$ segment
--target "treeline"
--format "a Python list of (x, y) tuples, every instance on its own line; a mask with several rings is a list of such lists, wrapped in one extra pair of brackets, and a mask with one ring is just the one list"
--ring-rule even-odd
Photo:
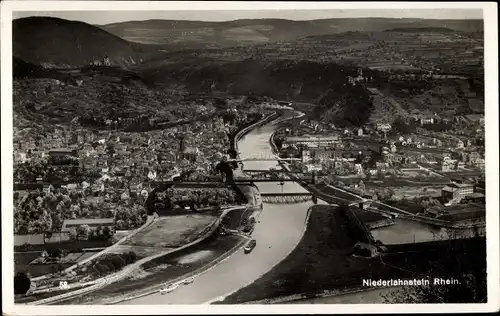
[(43, 163), (33, 164), (26, 163), (24, 164), (17, 164), (14, 169), (14, 181), (21, 183), (36, 183), (38, 178), (42, 178), (44, 182), (51, 183), (79, 183), (83, 181), (85, 172), (79, 165), (62, 165), (60, 166)]
[(186, 205), (193, 205), (196, 207), (218, 206), (226, 204), (232, 204), (236, 202), (236, 194), (234, 191), (227, 188), (200, 188), (192, 189), (170, 188), (165, 191), (156, 193), (156, 200), (164, 205), (165, 208), (169, 209), (177, 206), (182, 207)]
[(112, 243), (111, 239), (106, 240), (103, 239), (99, 240), (79, 240), (77, 243), (71, 240), (59, 242), (32, 245), (28, 244), (13, 247), (15, 252), (40, 251), (45, 250), (50, 253), (56, 253), (62, 250), (69, 252), (82, 252), (86, 248), (102, 248), (109, 247)]

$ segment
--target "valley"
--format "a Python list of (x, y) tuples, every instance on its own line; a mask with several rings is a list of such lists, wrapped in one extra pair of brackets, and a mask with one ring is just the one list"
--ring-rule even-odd
[[(472, 296), (470, 283), (483, 282), (485, 267), (485, 142), (484, 37), (482, 20), (390, 18), (322, 19), (302, 21), (279, 19), (244, 19), (221, 22), (149, 19), (96, 25), (52, 17), (26, 17), (13, 20), (13, 69), (14, 223), (17, 277), (29, 276), (30, 289), (16, 291), (16, 302), (34, 304), (162, 304), (243, 303), (288, 297), (315, 300), (329, 293), (348, 293), (370, 278), (447, 276), (461, 278), (468, 273), (474, 274), (474, 281), (464, 281), (458, 300), (481, 301), (485, 284)], [(449, 300), (448, 292), (439, 298), (418, 297), (426, 302)], [(456, 231), (473, 231), (478, 234), (456, 239)]]

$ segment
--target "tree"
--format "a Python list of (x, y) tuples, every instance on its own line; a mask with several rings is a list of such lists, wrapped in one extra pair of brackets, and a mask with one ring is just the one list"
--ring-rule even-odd
[(114, 255), (116, 256), (113, 256), (109, 259), (110, 263), (114, 268), (116, 270), (118, 270), (122, 268), (125, 264), (125, 260), (118, 255)]
[(472, 238), (466, 239), (458, 239), (452, 238), (453, 232), (449, 229), (446, 251), (443, 252), (443, 258), (446, 258), (445, 262), (434, 268), (429, 274), (434, 278), (440, 278), (446, 280), (458, 280), (459, 284), (447, 285), (434, 285), (432, 279), (429, 285), (405, 286), (400, 290), (382, 296), (387, 303), (487, 303), (487, 297), (486, 250), (486, 238), (483, 237), (477, 227), (473, 232)]
[(51, 231), (48, 231), (44, 232), (44, 244), (48, 241), (46, 240), (50, 240), (50, 238), (51, 238), (53, 234)]
[(75, 228), (71, 228), (69, 231), (69, 235), (71, 240), (78, 240), (78, 234), (76, 229)]
[(364, 190), (366, 188), (364, 183), (361, 179), (358, 185), (360, 189)]
[(128, 253), (128, 256), (131, 262), (132, 263), (136, 261), (137, 260), (137, 256), (135, 252), (132, 251)]
[(31, 284), (31, 280), (29, 278), (26, 274), (27, 273), (19, 272), (14, 277), (14, 293), (17, 295), (23, 295), (27, 293), (30, 288)]
[(112, 233), (109, 227), (108, 226), (104, 226), (102, 230), (102, 235), (104, 239), (109, 239), (111, 237)]
[(78, 235), (83, 237), (84, 239), (88, 239), (90, 231), (90, 229), (89, 225), (83, 224), (85, 225), (79, 225), (77, 229), (77, 231)]

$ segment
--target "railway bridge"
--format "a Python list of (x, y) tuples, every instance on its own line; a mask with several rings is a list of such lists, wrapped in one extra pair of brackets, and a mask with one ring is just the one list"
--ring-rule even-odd
[(261, 198), (264, 203), (285, 204), (302, 203), (310, 200), (314, 200), (313, 195), (308, 192), (304, 193), (261, 193)]

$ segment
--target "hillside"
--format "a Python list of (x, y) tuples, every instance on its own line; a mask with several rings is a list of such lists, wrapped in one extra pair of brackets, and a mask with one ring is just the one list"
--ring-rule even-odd
[[(224, 62), (205, 59), (200, 59), (195, 63), (195, 57), (189, 57), (190, 63), (177, 62), (176, 54), (169, 59), (165, 60), (163, 64), (155, 61), (155, 67), (144, 69), (140, 75), (164, 87), (172, 89), (180, 89), (194, 94), (201, 93), (224, 93), (236, 95), (259, 96), (264, 96), (279, 100), (288, 100), (311, 103), (318, 105), (314, 112), (317, 117), (344, 126), (352, 125), (359, 126), (367, 122), (373, 107), (366, 89), (360, 86), (353, 86), (346, 84), (348, 76), (355, 76), (357, 69), (332, 63), (328, 64), (323, 64), (307, 61), (282, 60), (278, 61), (265, 61), (254, 59), (232, 62)], [(379, 72), (367, 70), (366, 74), (377, 78)]]
[(447, 28), (454, 31), (481, 32), (483, 28), (483, 20), (443, 20), (409, 19), (362, 18), (354, 19), (326, 19), (306, 21), (296, 21), (280, 19), (249, 19), (219, 22), (160, 20), (133, 21), (103, 25), (99, 27), (115, 35), (132, 42), (162, 45), (171, 50), (209, 48), (265, 44), (280, 41), (287, 41), (299, 39), (310, 36), (332, 34), (353, 31), (363, 31), (374, 32), (397, 28)]
[(335, 121), (344, 121), (348, 124), (358, 125), (367, 120), (363, 117), (358, 119), (359, 112), (348, 109), (353, 104), (360, 105), (359, 109), (364, 109), (368, 101), (367, 93), (363, 88), (346, 85), (346, 77), (356, 75), (356, 69), (335, 64), (324, 64), (302, 61), (262, 61), (249, 59), (237, 62), (221, 62), (204, 59), (189, 58), (183, 62), (178, 62), (178, 56), (173, 55), (172, 59), (155, 63), (154, 67), (147, 67), (135, 73), (115, 67), (85, 67), (77, 69), (59, 70), (47, 69), (15, 59), (14, 108), (16, 126), (30, 126), (30, 124), (54, 124), (68, 122), (75, 118), (92, 117), (106, 120), (113, 117), (118, 113), (132, 117), (143, 115), (150, 117), (164, 117), (172, 120), (185, 118), (191, 107), (197, 105), (176, 100), (168, 91), (175, 90), (187, 92), (191, 95), (222, 92), (237, 95), (267, 96), (279, 100), (289, 100), (311, 102), (321, 105), (319, 114), (328, 111), (336, 111)]
[(60, 80), (66, 80), (71, 78), (71, 76), (62, 73), (56, 70), (42, 67), (42, 66), (29, 63), (14, 57), (13, 60), (13, 75), (14, 79), (40, 78), (50, 78)]
[(188, 104), (181, 104), (179, 98), (164, 91), (155, 89), (144, 83), (144, 79), (139, 74), (116, 67), (85, 67), (68, 71), (60, 70), (50, 70), (18, 60), (14, 60), (13, 104), (14, 126), (20, 129), (28, 127), (46, 127), (55, 124), (70, 124), (71, 121), (76, 122), (89, 117), (94, 121), (101, 121), (115, 118), (116, 116), (136, 118), (141, 116), (161, 118), (172, 121), (186, 117), (186, 113), (193, 113), (194, 109)]
[(315, 100), (331, 87), (336, 87), (344, 84), (347, 76), (356, 74), (356, 69), (335, 64), (322, 64), (306, 61), (283, 60), (279, 61), (265, 61), (254, 59), (250, 59), (234, 62), (225, 62), (206, 59), (198, 59), (191, 57), (187, 63), (178, 62), (174, 56), (172, 60), (168, 59), (160, 63), (155, 63), (155, 67), (147, 68), (141, 71), (141, 75), (158, 84), (172, 88), (177, 88), (196, 93), (213, 91), (226, 92), (232, 94), (268, 96), (278, 99), (288, 99), (296, 101), (308, 101)]
[(97, 27), (81, 22), (49, 17), (30, 17), (13, 20), (13, 56), (30, 63), (49, 67), (68, 68), (86, 65), (95, 60), (102, 60), (105, 56), (109, 56), (112, 65), (123, 67), (129, 67), (140, 63), (143, 59), (157, 52), (158, 48), (152, 45), (144, 45), (128, 42)]

